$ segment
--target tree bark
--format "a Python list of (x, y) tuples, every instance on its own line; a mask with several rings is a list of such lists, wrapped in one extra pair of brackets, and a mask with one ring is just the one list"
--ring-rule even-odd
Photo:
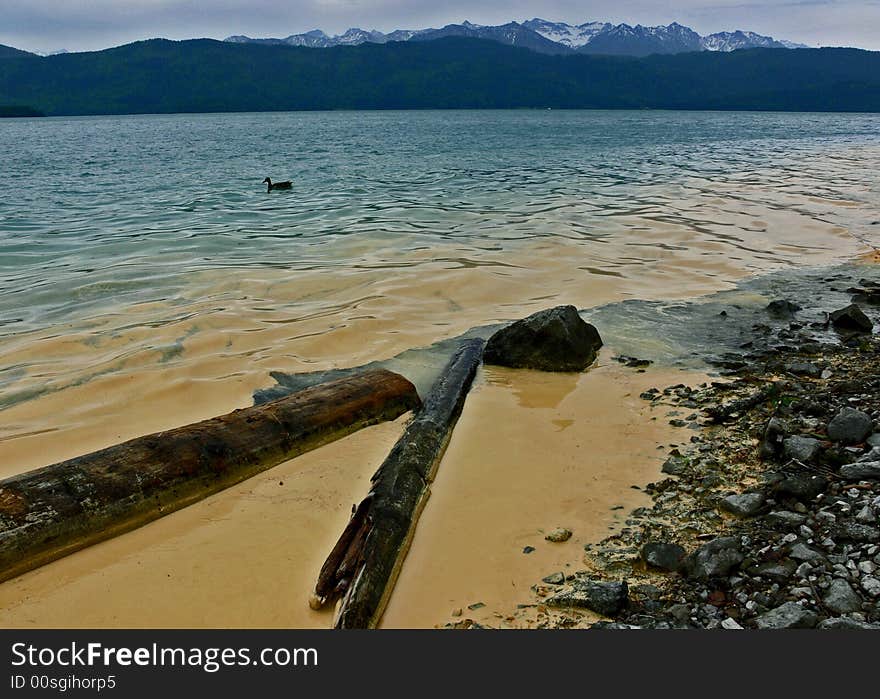
[(372, 424), (392, 419), (421, 405), (414, 386), (404, 377), (385, 370), (372, 370), (350, 377), (316, 385), (275, 401), (172, 430), (141, 437), (93, 453), (0, 480), (0, 582), (92, 544), (137, 527), (186, 506), (296, 456)]
[(336, 628), (371, 628), (378, 624), (394, 586), (411, 541), (419, 516), (430, 493), (430, 487), (480, 362), (483, 346), (482, 339), (464, 342), (433, 386), (424, 404), (372, 479), (370, 492), (353, 514), (352, 518), (321, 570), (311, 602), (316, 608), (342, 594), (342, 602), (335, 622)]

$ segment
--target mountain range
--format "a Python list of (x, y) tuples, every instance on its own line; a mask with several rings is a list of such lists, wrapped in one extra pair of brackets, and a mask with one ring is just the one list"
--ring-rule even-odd
[(0, 104), (20, 114), (23, 108), (52, 115), (360, 109), (511, 109), (515, 108), (698, 109), (809, 111), (880, 111), (880, 53), (851, 49), (761, 49), (693, 52), (642, 57), (574, 54), (549, 55), (484, 39), (450, 36), (428, 41), (369, 43), (316, 50), (302, 47), (231, 43), (207, 39), (180, 41), (148, 40), (101, 51), (42, 56), (0, 50)]
[(377, 31), (352, 28), (340, 35), (329, 36), (319, 29), (282, 38), (268, 38), (256, 39), (241, 35), (230, 36), (225, 41), (233, 43), (253, 43), (300, 46), (318, 48), (369, 43), (383, 44), (388, 42), (425, 41), (452, 36), (492, 40), (500, 43), (527, 48), (540, 53), (553, 54), (570, 54), (577, 53), (642, 56), (700, 51), (729, 51), (752, 48), (808, 48), (803, 45), (781, 40), (747, 31), (721, 32), (702, 36), (690, 28), (674, 22), (668, 25), (648, 27), (640, 25), (614, 24), (603, 22), (591, 22), (575, 25), (536, 18), (521, 23), (513, 22), (496, 26), (474, 24), (466, 21), (460, 24), (450, 24), (438, 29), (396, 30), (387, 34)]

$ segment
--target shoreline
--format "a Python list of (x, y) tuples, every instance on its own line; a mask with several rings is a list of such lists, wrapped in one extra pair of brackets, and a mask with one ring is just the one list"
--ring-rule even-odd
[[(819, 323), (800, 323), (795, 309), (783, 319), (759, 318), (773, 327), (746, 350), (747, 364), (722, 366), (726, 379), (703, 384), (696, 390), (680, 385), (645, 392), (641, 397), (653, 406), (671, 408), (667, 416), (689, 412), (693, 434), (686, 443), (670, 445), (660, 480), (646, 487), (652, 504), (629, 511), (624, 528), (609, 537), (586, 544), (584, 557), (560, 578), (546, 577), (533, 587), (535, 616), (531, 624), (540, 628), (766, 629), (771, 628), (880, 629), (880, 396), (876, 369), (880, 337), (869, 332), (838, 331), (839, 342), (815, 341)], [(853, 293), (876, 326), (880, 320), (880, 273), (866, 266), (870, 278), (829, 276), (831, 284), (857, 291), (860, 284), (877, 290), (871, 294)], [(846, 410), (861, 412), (862, 432), (845, 437), (832, 423)], [(485, 626), (470, 616), (447, 626), (468, 628)], [(519, 609), (510, 619), (525, 616)]]
[[(220, 622), (215, 612), (213, 622), (207, 601), (212, 598), (206, 595), (198, 576), (206, 570), (223, 570), (223, 577), (229, 576), (228, 562), (212, 560), (224, 556), (224, 548), (216, 543), (206, 543), (217, 537), (227, 537), (239, 551), (249, 551), (246, 555), (262, 562), (257, 568), (262, 566), (270, 576), (271, 567), (264, 568), (278, 554), (290, 556), (290, 549), (283, 546), (279, 549), (276, 541), (264, 527), (270, 524), (277, 526), (289, 526), (291, 510), (279, 514), (276, 504), (278, 497), (256, 498), (265, 500), (262, 505), (252, 506), (246, 503), (257, 492), (265, 493), (275, 475), (274, 470), (267, 473), (266, 478), (257, 482), (253, 479), (235, 490), (231, 489), (209, 499), (210, 503), (203, 510), (196, 506), (185, 509), (186, 516), (178, 518), (179, 513), (110, 542), (93, 547), (89, 551), (98, 550), (94, 554), (85, 552), (43, 568), (27, 576), (22, 576), (0, 587), (0, 599), (5, 598), (5, 602), (0, 602), (8, 619), (18, 618), (23, 627), (40, 625), (40, 616), (47, 613), (45, 625), (59, 624), (58, 618), (72, 618), (71, 624), (76, 625), (86, 624), (84, 620), (91, 619), (93, 625), (121, 623), (125, 625), (136, 626), (140, 624), (153, 625), (201, 625), (210, 626), (214, 624), (226, 625), (257, 624), (257, 618), (263, 626), (276, 625), (281, 627), (292, 624), (290, 619), (300, 619), (296, 624), (323, 626), (330, 625), (327, 617), (314, 617), (296, 608), (292, 601), (284, 605), (287, 615), (285, 619), (276, 616), (260, 617), (261, 610), (271, 610), (272, 596), (280, 593), (279, 580), (267, 584), (267, 596), (249, 599), (248, 615), (239, 618), (240, 609), (224, 609), (219, 616), (227, 621)], [(546, 411), (555, 409), (564, 402), (566, 397), (574, 392), (573, 398), (577, 398), (577, 384), (582, 382), (588, 386), (595, 386), (596, 381), (603, 381), (603, 372), (615, 377), (610, 381), (605, 380), (606, 392), (610, 386), (620, 399), (620, 393), (636, 396), (648, 388), (644, 381), (662, 382), (663, 367), (675, 364), (667, 358), (643, 374), (628, 367), (620, 366), (610, 360), (610, 355), (621, 350), (616, 344), (609, 346), (600, 358), (600, 366), (595, 370), (573, 377), (562, 375), (550, 378), (538, 377), (547, 383), (561, 382), (568, 385), (551, 389), (549, 398), (542, 398), (535, 385), (516, 388), (517, 377), (505, 377), (494, 368), (489, 372), (480, 372), (496, 374), (496, 381), (481, 381), (468, 404), (482, 400), (478, 395), (481, 389), (485, 391), (486, 407), (475, 406), (483, 411), (483, 417), (479, 420), (468, 420), (464, 415), (456, 433), (459, 437), (453, 436), (453, 441), (463, 443), (446, 458), (461, 458), (464, 463), (474, 460), (474, 452), (479, 453), (480, 440), (486, 438), (480, 428), (498, 421), (498, 406), (506, 405), (507, 414), (511, 417), (510, 424), (523, 425), (522, 417), (530, 413), (538, 417), (538, 421), (532, 423), (532, 433), (541, 425), (546, 429), (551, 427), (563, 433), (580, 420), (590, 427), (597, 416), (588, 419), (583, 412), (573, 419), (570, 415), (549, 416)], [(519, 593), (514, 596), (497, 595), (497, 602), (490, 600), (487, 604), (488, 595), (480, 590), (464, 590), (440, 604), (421, 604), (426, 614), (435, 615), (428, 619), (426, 615), (417, 623), (405, 614), (396, 611), (398, 606), (393, 596), (389, 611), (387, 626), (418, 624), (426, 626), (440, 625), (456, 609), (479, 603), (486, 604), (479, 615), (472, 614), (473, 610), (468, 610), (461, 621), (452, 623), (460, 624), (477, 615), (480, 625), (488, 625), (495, 614), (505, 615), (502, 604), (534, 604), (527, 587), (537, 579), (533, 567), (537, 564), (544, 564), (557, 569), (564, 564), (559, 554), (585, 542), (590, 537), (595, 538), (599, 528), (616, 525), (614, 514), (625, 511), (615, 510), (612, 515), (610, 508), (619, 506), (621, 499), (626, 503), (628, 498), (621, 498), (620, 489), (626, 491), (629, 486), (643, 484), (655, 477), (661, 460), (656, 452), (650, 455), (646, 453), (639, 468), (644, 468), (637, 476), (634, 472), (625, 472), (618, 489), (606, 495), (604, 516), (600, 514), (600, 508), (592, 512), (586, 520), (577, 521), (574, 525), (578, 532), (571, 544), (564, 548), (547, 547), (551, 557), (543, 558), (541, 553), (522, 554), (519, 549), (513, 550), (505, 562), (497, 568), (502, 577), (513, 571), (519, 578), (518, 589), (529, 598), (525, 598)], [(327, 456), (336, 463), (336, 478), (344, 478), (355, 463), (360, 463), (359, 469), (363, 471), (362, 478), (368, 478), (373, 469), (381, 460), (359, 460), (358, 453), (381, 453), (383, 445), (377, 442), (384, 440), (385, 453), (393, 441), (390, 428), (382, 432), (385, 436), (380, 440), (370, 438), (378, 428), (373, 428), (369, 435), (365, 432), (358, 448), (353, 449), (347, 439), (339, 443), (334, 451), (317, 451), (313, 460), (305, 461), (306, 457), (301, 457), (294, 462), (290, 462), (277, 469), (286, 468), (284, 482), (289, 484), (297, 472), (312, 470), (312, 490), (300, 493), (301, 508), (296, 512), (305, 513), (311, 511), (316, 516), (323, 512), (325, 517), (319, 529), (327, 542), (321, 545), (317, 538), (306, 535), (293, 537), (293, 548), (300, 555), (307, 551), (316, 562), (324, 556), (345, 519), (345, 514), (351, 502), (356, 502), (363, 494), (349, 484), (344, 488), (337, 487), (337, 494), (332, 502), (326, 502), (320, 512), (315, 512), (313, 504), (307, 499), (320, 498), (323, 487), (321, 475), (314, 470)], [(430, 501), (420, 535), (418, 531), (411, 555), (411, 561), (424, 561), (420, 572), (417, 565), (404, 566), (404, 572), (401, 578), (401, 591), (397, 599), (404, 600), (409, 596), (416, 600), (423, 591), (418, 588), (424, 585), (417, 580), (407, 582), (411, 575), (418, 579), (432, 564), (431, 559), (436, 546), (429, 543), (426, 547), (420, 539), (443, 538), (443, 527), (430, 525), (432, 505), (445, 498), (455, 504), (456, 497), (448, 493), (442, 495), (439, 489), (447, 487), (442, 480), (444, 471), (441, 466), (440, 480), (435, 487), (438, 491), (437, 496)], [(167, 616), (152, 614), (137, 621), (137, 617), (128, 617), (129, 621), (118, 621), (126, 619), (122, 606), (127, 597), (127, 591), (138, 588), (140, 584), (147, 586), (143, 589), (145, 595), (169, 594), (180, 602), (178, 607), (166, 600), (165, 607)], [(104, 610), (92, 608), (83, 614), (84, 606), (70, 605), (67, 600), (72, 595), (82, 594), (83, 605), (88, 606), (86, 600), (94, 596), (97, 589), (117, 589), (119, 605), (115, 610), (111, 604)], [(223, 525), (230, 528), (224, 536), (215, 522), (227, 520), (229, 516), (216, 517), (217, 508), (227, 512), (238, 510), (238, 516), (247, 518), (234, 520), (239, 522), (268, 519), (267, 523), (256, 525), (256, 529), (249, 527), (252, 531), (262, 531), (253, 542), (245, 541), (232, 520)], [(155, 563), (164, 561), (164, 565), (175, 572), (167, 574), (172, 578), (181, 572), (178, 567), (182, 566), (183, 577), (181, 581), (169, 584), (167, 580), (161, 580), (152, 574), (147, 581), (142, 578), (142, 566), (153, 567)], [(567, 526), (565, 521), (548, 521), (533, 525), (530, 536), (543, 545), (540, 531), (559, 526)], [(635, 407), (629, 406), (621, 411), (643, 427), (649, 419), (642, 413), (647, 406)], [(482, 531), (478, 517), (469, 533), (465, 531), (464, 538), (451, 538), (444, 543), (455, 553), (456, 541), (467, 541), (467, 536)], [(297, 573), (285, 581), (288, 585), (295, 578), (308, 583), (307, 589), (314, 580), (314, 573), (298, 568)], [(527, 440), (527, 455), (530, 448), (533, 454), (552, 452), (552, 442), (545, 442), (539, 449), (535, 449), (534, 440)], [(658, 443), (670, 438), (668, 434), (663, 440), (658, 435), (640, 442), (644, 450), (653, 450)], [(578, 455), (579, 446), (575, 445), (557, 451), (562, 460)], [(515, 622), (523, 625), (540, 624), (540, 621), (523, 619), (528, 614), (521, 612), (512, 614)], [(467, 579), (457, 573), (449, 577), (438, 576), (434, 588), (435, 592), (451, 579)], [(520, 532), (506, 541), (495, 537), (494, 546), (500, 543), (509, 548), (510, 542), (524, 537)], [(711, 307), (706, 298), (699, 298), (692, 302), (695, 309)], [(615, 457), (624, 461), (630, 460), (626, 449), (618, 448)], [(662, 425), (662, 430), (676, 431), (687, 428), (679, 425)], [(228, 604), (228, 592), (217, 591), (224, 604)], [(584, 409), (586, 403), (582, 397), (574, 402), (580, 405), (575, 411)], [(497, 521), (510, 520), (510, 513), (496, 516)], [(627, 494), (632, 497), (645, 497), (630, 488)], [(749, 292), (752, 305), (755, 298), (764, 298), (754, 292)], [(245, 590), (244, 580), (239, 586), (233, 585), (234, 589)], [(680, 307), (682, 302), (669, 302), (670, 307)], [(723, 294), (739, 294), (737, 290), (717, 294), (724, 298)], [(603, 309), (595, 309), (587, 312), (588, 317)], [(519, 467), (519, 473), (529, 474), (527, 468)], [(676, 376), (687, 376), (687, 372), (681, 373), (675, 368)], [(503, 465), (505, 458), (511, 458), (509, 454), (497, 460)], [(186, 560), (193, 557), (193, 550), (200, 551), (194, 560)], [(491, 560), (491, 555), (487, 558), (478, 557), (472, 560)], [(491, 513), (486, 513), (486, 521), (492, 521)], [(521, 609), (534, 610), (539, 608), (530, 606)], [(614, 399), (601, 404), (616, 404)], [(741, 284), (748, 285), (753, 282), (747, 279)], [(492, 542), (492, 537), (487, 535), (486, 542)], [(251, 509), (250, 514), (244, 515), (245, 509)], [(632, 308), (639, 308), (631, 304), (641, 302), (628, 302)], [(677, 379), (670, 379), (670, 382), (682, 383)], [(598, 414), (605, 414), (608, 410), (600, 410)], [(72, 589), (79, 589), (80, 593), (72, 593)], [(513, 373), (521, 378), (526, 374)], [(514, 432), (528, 433), (527, 429)], [(628, 324), (630, 319), (620, 319)], [(331, 512), (336, 513), (329, 517), (325, 516)], [(593, 527), (593, 534), (586, 534)], [(15, 587), (6, 587), (15, 582)], [(437, 522), (442, 521), (443, 517), (438, 517)], [(636, 481), (627, 484), (622, 481)], [(160, 525), (159, 529), (149, 529)], [(522, 541), (523, 545), (533, 545)], [(544, 507), (545, 514), (550, 510)], [(74, 616), (69, 615), (76, 609)], [(638, 385), (639, 391), (633, 390)], [(191, 609), (184, 609), (188, 604)], [(469, 411), (466, 405), (466, 416)], [(612, 453), (616, 450), (605, 450)], [(510, 502), (517, 503), (515, 498)], [(536, 405), (528, 405), (530, 401)], [(175, 619), (183, 619), (178, 623)], [(554, 425), (554, 419), (559, 423)], [(216, 608), (222, 608), (219, 603)], [(587, 525), (588, 519), (592, 524)]]

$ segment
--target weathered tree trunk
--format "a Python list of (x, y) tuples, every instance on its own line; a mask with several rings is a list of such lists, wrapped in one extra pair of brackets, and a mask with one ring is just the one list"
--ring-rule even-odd
[(349, 523), (321, 570), (311, 604), (316, 608), (343, 594), (343, 598), (336, 622), (337, 628), (370, 628), (377, 625), (386, 606), (412, 539), (417, 521), (430, 493), (430, 487), (480, 362), (483, 346), (483, 340), (469, 340), (462, 345), (433, 386), (422, 407), (373, 477), (371, 491), (353, 514)]
[(0, 481), (0, 582), (79, 549), (137, 527), (190, 504), (289, 459), (369, 425), (394, 418), (421, 405), (414, 386), (404, 377), (385, 370), (372, 370), (351, 377), (320, 384), (263, 405), (246, 408), (202, 422), (140, 438)]

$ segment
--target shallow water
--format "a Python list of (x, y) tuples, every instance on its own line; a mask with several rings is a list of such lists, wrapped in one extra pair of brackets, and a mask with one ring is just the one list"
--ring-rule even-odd
[[(271, 385), (270, 370), (297, 372), (362, 364), (563, 301), (584, 308), (629, 298), (681, 298), (721, 289), (750, 273), (849, 257), (879, 243), (880, 119), (878, 115), (524, 111), (179, 115), (26, 120), (6, 120), (0, 129), (0, 183), (0, 416), (0, 476), (134, 436), (248, 404), (252, 391)], [(294, 179), (294, 191), (265, 193), (263, 176)]]

